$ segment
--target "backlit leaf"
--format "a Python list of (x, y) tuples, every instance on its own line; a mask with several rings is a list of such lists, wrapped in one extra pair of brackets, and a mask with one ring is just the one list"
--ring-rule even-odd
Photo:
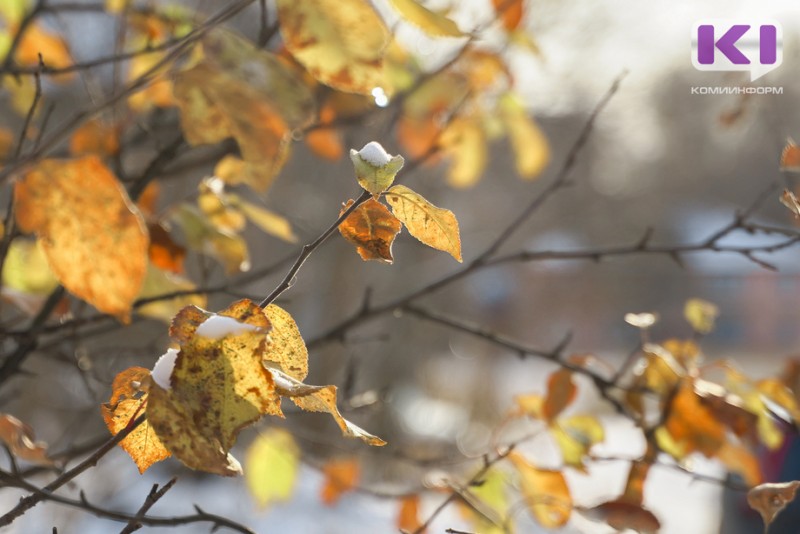
[(186, 249), (174, 241), (169, 233), (162, 224), (150, 224), (148, 227), (150, 238), (148, 253), (151, 263), (160, 269), (176, 274), (180, 274), (184, 272), (184, 262), (186, 254)]
[(276, 0), (280, 24), (280, 30), (287, 48), (298, 62), (304, 66), (313, 77), (322, 83), (342, 91), (368, 95), (376, 88), (382, 88), (385, 93), (392, 93), (387, 84), (382, 61), (390, 36), (385, 24), (369, 2), (362, 0), (317, 0), (302, 2), (291, 0)]
[(555, 421), (551, 426), (550, 431), (560, 450), (565, 464), (578, 469), (584, 471), (583, 459), (589, 454), (591, 447), (605, 439), (604, 428), (596, 418), (588, 415), (578, 415)]
[[(103, 418), (111, 434), (115, 435), (125, 428), (140, 415), (145, 413), (148, 397), (150, 370), (139, 367), (132, 367), (121, 372), (115, 377), (112, 387), (112, 392), (109, 402), (101, 406)], [(153, 464), (167, 458), (171, 455), (158, 438), (147, 419), (123, 439), (118, 445), (129, 454), (136, 464), (141, 474)]]
[(550, 148), (546, 137), (536, 124), (530, 117), (519, 101), (508, 93), (499, 102), (501, 119), (505, 125), (515, 157), (515, 164), (517, 172), (523, 179), (533, 179), (539, 176), (546, 167), (550, 159)]
[(432, 11), (426, 8), (414, 0), (390, 0), (391, 3), (404, 19), (418, 27), (428, 34), (433, 36), (442, 37), (462, 37), (464, 34), (453, 21), (441, 14)]
[(508, 457), (517, 469), (521, 482), (523, 496), (530, 512), (540, 525), (546, 528), (557, 528), (566, 524), (570, 517), (573, 505), (570, 492), (562, 473), (558, 471), (537, 468), (527, 462), (520, 454), (512, 452)]
[(716, 458), (730, 471), (739, 474), (748, 486), (756, 486), (762, 482), (763, 478), (758, 458), (750, 451), (742, 445), (726, 442), (717, 453)]
[(99, 156), (110, 156), (116, 154), (119, 150), (119, 133), (117, 128), (104, 123), (98, 119), (94, 119), (86, 122), (74, 131), (70, 139), (70, 153), (75, 156), (90, 154), (95, 154)]
[(526, 415), (535, 419), (544, 419), (544, 397), (539, 394), (525, 394), (523, 395), (516, 395), (514, 399), (521, 413)]
[(704, 405), (696, 393), (691, 379), (684, 379), (677, 393), (674, 397), (665, 426), (672, 439), (687, 452), (697, 451), (708, 457), (713, 457), (725, 441), (725, 429), (722, 423), (718, 421), (711, 409)]
[[(173, 94), (173, 84), (171, 80), (166, 74), (166, 66), (155, 73), (150, 82), (128, 98), (128, 104), (134, 111), (145, 111), (154, 107), (161, 108), (170, 107), (176, 104)], [(128, 72), (128, 81), (133, 82), (150, 71), (163, 61), (165, 57), (165, 52), (154, 52), (145, 54), (139, 54), (130, 60)]]
[(457, 188), (465, 188), (470, 187), (477, 183), (484, 173), (488, 158), (488, 152), (486, 135), (483, 128), (478, 120), (473, 118), (457, 118), (451, 122), (443, 132), (439, 140), (440, 145), (443, 151), (450, 159), (452, 163), (447, 172), (448, 183)]
[(551, 421), (557, 417), (575, 398), (577, 394), (577, 388), (572, 379), (572, 371), (564, 368), (554, 372), (549, 376), (547, 386), (547, 392), (542, 409), (545, 420)]
[(186, 204), (180, 204), (172, 215), (182, 229), (189, 247), (208, 255), (214, 258), (222, 264), (228, 274), (250, 270), (249, 254), (246, 242), (241, 236), (228, 232), (218, 230), (193, 206)]
[(471, 486), (463, 494), (467, 502), (462, 502), (460, 509), (463, 516), (468, 519), (474, 531), (483, 534), (505, 534), (509, 531), (502, 526), (507, 520), (510, 513), (510, 507), (508, 489), (511, 485), (508, 479), (508, 472), (497, 469), (492, 469), (480, 479), (478, 484)]
[(264, 507), (276, 501), (285, 501), (290, 499), (294, 490), (298, 473), (300, 457), (300, 450), (293, 437), (287, 430), (276, 428), (271, 428), (258, 436), (248, 449), (246, 459), (245, 479), (249, 490), (259, 506)]
[(203, 179), (198, 186), (198, 196), (197, 203), (200, 210), (208, 221), (219, 231), (235, 234), (243, 230), (246, 224), (245, 214), (235, 205), (230, 202), (227, 194), (224, 190), (224, 182), (217, 177)]
[(33, 429), (29, 426), (10, 414), (0, 413), (0, 439), (8, 448), (15, 457), (33, 463), (45, 465), (50, 465), (54, 462), (47, 456), (47, 445), (43, 442), (36, 441)]
[(263, 310), (272, 325), (272, 329), (270, 333), (270, 342), (264, 353), (264, 360), (279, 365), (282, 371), (291, 377), (299, 381), (304, 380), (308, 373), (308, 351), (296, 323), (289, 313), (275, 304), (271, 304)]
[(342, 417), (337, 407), (337, 387), (332, 385), (324, 386), (307, 385), (281, 371), (270, 366), (268, 368), (272, 375), (278, 393), (282, 396), (288, 397), (300, 408), (307, 411), (329, 413), (337, 424), (345, 437), (357, 438), (372, 446), (382, 446), (386, 444), (382, 439), (371, 434)]
[[(419, 516), (419, 503), (420, 499), (418, 495), (411, 495), (402, 498), (400, 502), (400, 507), (397, 520), (397, 528), (402, 531), (407, 532), (417, 532), (422, 525)], [(419, 534), (426, 532), (426, 529), (422, 529)]]
[(319, 111), (319, 124), (313, 129), (306, 134), (304, 140), (309, 148), (319, 157), (332, 161), (338, 161), (344, 154), (344, 148), (341, 137), (337, 128), (331, 124), (336, 118), (336, 109), (332, 98), (328, 98)]
[(27, 173), (23, 179), (15, 184), (16, 218), (22, 230), (38, 234), (51, 268), (61, 283), (72, 293), (93, 305), (99, 310), (127, 320), (132, 302), (140, 292), (147, 268), (148, 235), (140, 214), (112, 172), (95, 156), (88, 156), (80, 159), (68, 160), (44, 160)]
[(691, 325), (694, 330), (701, 334), (707, 334), (713, 330), (716, 319), (719, 314), (719, 308), (712, 303), (701, 299), (694, 298), (687, 300), (684, 309), (684, 317)]
[[(197, 290), (196, 284), (178, 275), (161, 269), (151, 264), (148, 269), (139, 299), (145, 299), (167, 295), (177, 292)], [(203, 294), (180, 295), (170, 298), (159, 298), (155, 301), (137, 307), (137, 313), (143, 316), (154, 318), (169, 323), (176, 314), (183, 308), (190, 305), (201, 307), (207, 306), (207, 297)]]
[[(377, 260), (392, 264), (393, 258), (391, 249), (395, 238), (402, 228), (401, 222), (382, 204), (373, 199), (369, 200), (361, 205), (343, 221), (339, 228), (341, 235), (356, 246), (357, 251), (363, 260)], [(350, 199), (347, 204), (343, 205), (342, 213), (350, 207), (354, 201)]]
[(393, 182), (397, 173), (401, 170), (404, 164), (404, 158), (399, 155), (392, 156), (378, 143), (373, 141), (368, 143), (359, 151), (351, 149), (350, 157), (355, 169), (357, 179), (360, 185), (376, 197), (387, 189)]
[(781, 483), (765, 483), (751, 489), (748, 493), (747, 500), (750, 507), (759, 512), (761, 515), (766, 527), (770, 525), (778, 514), (790, 503), (795, 499), (797, 490), (800, 486), (800, 481), (793, 481)]
[(191, 468), (228, 476), (242, 473), (239, 464), (229, 453), (240, 431), (266, 414), (282, 415), (280, 404), (271, 375), (261, 364), (271, 325), (263, 311), (252, 301), (240, 300), (218, 314), (211, 313), (192, 306), (183, 309), (174, 319), (169, 334), (180, 346), (168, 383), (152, 384), (147, 409), (147, 417), (160, 439), (171, 452), (186, 465)]
[(392, 208), (392, 212), (406, 227), (411, 235), (430, 247), (447, 252), (460, 262), (462, 261), (460, 237), (458, 223), (454, 214), (449, 210), (436, 207), (420, 195), (403, 185), (395, 185), (386, 192), (386, 199)]
[(290, 222), (284, 217), (255, 204), (245, 201), (234, 195), (228, 195), (241, 210), (250, 222), (254, 224), (266, 233), (287, 242), (292, 243), (297, 242), (297, 237), (294, 233)]
[(781, 170), (788, 171), (800, 172), (800, 149), (792, 139), (789, 139), (782, 152), (780, 163)]
[[(40, 54), (44, 63), (49, 67), (58, 69), (70, 66), (73, 62), (65, 42), (61, 37), (41, 27), (37, 22), (29, 26), (23, 35), (16, 52), (16, 60), (20, 65), (35, 66), (39, 65)], [(64, 74), (55, 78), (65, 80), (71, 78), (73, 74)]]
[(47, 263), (47, 259), (39, 242), (18, 238), (13, 241), (9, 247), (3, 266), (2, 277), (2, 284), (4, 289), (9, 288), (28, 294), (37, 295), (49, 295), (58, 285), (58, 281)]
[(321, 491), (321, 498), (324, 503), (329, 506), (335, 504), (343, 494), (354, 489), (357, 485), (360, 478), (361, 470), (361, 466), (357, 459), (338, 459), (328, 461), (323, 467), (323, 473), (325, 477), (325, 481)]

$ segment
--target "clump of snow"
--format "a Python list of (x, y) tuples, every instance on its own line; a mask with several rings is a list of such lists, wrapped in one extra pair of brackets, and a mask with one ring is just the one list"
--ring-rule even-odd
[(365, 145), (358, 153), (363, 160), (376, 167), (381, 167), (390, 162), (392, 158), (378, 142), (372, 141)]
[(260, 327), (240, 322), (230, 317), (218, 315), (213, 315), (201, 324), (196, 331), (197, 335), (213, 340), (220, 339), (228, 335), (238, 335), (242, 333), (258, 331)]
[(173, 348), (169, 348), (166, 353), (161, 356), (157, 361), (151, 373), (151, 377), (154, 383), (163, 389), (168, 390), (171, 388), (170, 378), (175, 365), (176, 359), (179, 351)]

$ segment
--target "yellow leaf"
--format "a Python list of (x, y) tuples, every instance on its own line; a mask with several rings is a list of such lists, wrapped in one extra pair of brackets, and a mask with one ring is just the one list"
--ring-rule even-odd
[(26, 116), (29, 112), (32, 105), (35, 99), (36, 89), (34, 78), (30, 76), (22, 76), (18, 77), (6, 76), (2, 82), (2, 88), (8, 91), (11, 96), (11, 105), (15, 112), (22, 116)]
[(574, 400), (577, 393), (577, 388), (572, 379), (572, 371), (565, 369), (560, 369), (550, 375), (547, 384), (548, 388), (542, 409), (544, 420), (551, 421), (554, 419)]
[(509, 484), (507, 472), (496, 469), (492, 469), (480, 479), (479, 484), (471, 487), (463, 493), (466, 502), (462, 502), (460, 509), (462, 514), (470, 523), (474, 532), (484, 534), (506, 534), (510, 531), (502, 526), (509, 522), (510, 509), (509, 496), (507, 490)]
[(204, 60), (176, 76), (174, 93), (181, 111), (181, 125), (188, 142), (193, 145), (219, 142), (231, 136), (237, 141), (244, 161), (242, 181), (259, 191), (266, 191), (286, 160), (293, 131), (307, 126), (315, 116), (313, 97), (308, 87), (276, 56), (260, 49), (236, 34), (223, 30), (214, 30), (203, 39)]
[[(149, 83), (128, 98), (128, 104), (134, 111), (143, 112), (155, 107), (160, 108), (172, 107), (176, 104), (173, 94), (173, 85), (167, 74), (167, 69), (165, 65), (155, 73)], [(164, 60), (166, 54), (162, 52), (153, 52), (145, 54), (136, 55), (130, 62), (127, 76), (129, 83), (137, 80)]]
[(457, 118), (451, 122), (443, 132), (439, 140), (439, 144), (444, 152), (453, 162), (447, 172), (448, 183), (457, 188), (466, 188), (475, 185), (483, 175), (488, 159), (488, 152), (486, 134), (479, 121), (475, 119)]
[(543, 419), (544, 417), (543, 413), (544, 409), (544, 396), (537, 394), (527, 394), (523, 395), (518, 395), (514, 397), (516, 403), (520, 412), (535, 419)]
[(551, 433), (561, 451), (563, 460), (565, 464), (578, 469), (584, 472), (583, 459), (595, 444), (602, 442), (605, 438), (603, 427), (596, 418), (588, 415), (578, 415), (556, 421), (551, 427)]
[[(363, 260), (379, 260), (390, 264), (393, 262), (392, 247), (395, 238), (402, 228), (401, 222), (382, 204), (373, 199), (369, 199), (348, 216), (339, 227), (339, 231), (344, 238), (355, 245), (358, 253)], [(343, 206), (340, 214), (345, 212), (353, 204), (354, 200), (350, 200)]]
[(325, 482), (321, 492), (321, 499), (327, 505), (331, 505), (337, 502), (342, 494), (352, 490), (356, 487), (360, 478), (361, 467), (357, 459), (338, 459), (327, 462), (323, 467), (323, 473), (325, 477)]
[(539, 176), (549, 163), (550, 157), (550, 150), (547, 138), (527, 113), (520, 102), (508, 93), (500, 101), (500, 115), (505, 126), (514, 152), (516, 170), (523, 179), (533, 179)]
[(181, 227), (185, 235), (188, 246), (193, 249), (200, 251), (216, 259), (224, 266), (227, 273), (231, 274), (249, 270), (250, 266), (249, 255), (247, 244), (241, 236), (224, 231), (219, 230), (210, 224), (195, 207), (185, 204), (180, 204), (173, 215), (176, 221)]
[(7, 26), (12, 27), (17, 27), (21, 21), (29, 7), (29, 0), (5, 0), (0, 3), (0, 15), (5, 21)]
[(241, 468), (229, 452), (241, 430), (266, 414), (282, 416), (280, 404), (271, 375), (261, 364), (271, 325), (263, 311), (254, 302), (244, 299), (233, 304), (218, 314), (210, 313), (193, 306), (185, 308), (175, 316), (169, 334), (180, 346), (168, 381), (154, 368), (146, 414), (157, 435), (169, 450), (188, 467), (227, 476), (241, 474)]
[(797, 490), (800, 486), (800, 481), (793, 481), (782, 483), (765, 483), (751, 489), (748, 493), (747, 500), (750, 507), (759, 512), (761, 515), (766, 527), (770, 525), (778, 514), (790, 503), (795, 499)]
[(229, 201), (229, 197), (224, 190), (224, 182), (217, 177), (203, 179), (198, 186), (198, 196), (197, 203), (200, 210), (214, 227), (222, 232), (237, 233), (244, 229), (246, 222), (245, 214), (233, 203)]
[(11, 242), (3, 267), (2, 276), (3, 289), (10, 288), (27, 294), (38, 295), (49, 295), (58, 285), (58, 281), (49, 266), (41, 244), (37, 241), (32, 241), (18, 238)]
[(508, 457), (517, 469), (521, 482), (523, 497), (533, 517), (545, 528), (557, 528), (566, 524), (570, 517), (573, 505), (569, 489), (562, 473), (558, 471), (537, 468), (530, 464), (518, 453), (512, 452)]
[(112, 172), (95, 155), (73, 160), (44, 160), (31, 170), (14, 188), (17, 221), (24, 232), (37, 232), (51, 268), (65, 288), (103, 312), (115, 315), (126, 321), (129, 316), (131, 305), (141, 290), (147, 268), (148, 235), (140, 214)]
[(293, 0), (277, 0), (280, 28), (286, 47), (298, 62), (303, 65), (315, 79), (340, 91), (369, 95), (377, 88), (381, 88), (387, 95), (393, 91), (388, 87), (383, 65), (384, 53), (391, 37), (385, 24), (369, 2), (362, 0), (315, 0), (300, 2)]
[(243, 200), (235, 195), (229, 195), (229, 197), (242, 211), (249, 221), (257, 226), (263, 231), (268, 234), (290, 243), (296, 243), (298, 238), (294, 233), (291, 224), (288, 219), (273, 212), (257, 205)]
[(382, 446), (386, 444), (382, 439), (369, 433), (342, 417), (337, 407), (337, 387), (332, 385), (324, 386), (307, 385), (289, 375), (269, 365), (268, 369), (272, 374), (278, 393), (282, 396), (288, 397), (300, 408), (307, 411), (329, 413), (337, 424), (345, 437), (357, 438), (372, 446)]
[(274, 502), (289, 500), (293, 492), (298, 474), (300, 455), (300, 450), (293, 437), (287, 430), (276, 428), (271, 428), (265, 432), (261, 433), (249, 447), (247, 452), (246, 461), (245, 479), (249, 490), (259, 506), (264, 507)]
[(786, 144), (782, 152), (780, 163), (780, 169), (786, 171), (792, 171), (796, 172), (800, 171), (800, 149), (792, 139), (788, 139)]
[(413, 0), (390, 0), (391, 3), (404, 19), (418, 27), (430, 35), (440, 37), (462, 37), (464, 34), (453, 21), (441, 14), (431, 11)]
[(54, 464), (47, 454), (47, 445), (43, 442), (37, 442), (32, 428), (15, 417), (9, 414), (0, 413), (0, 440), (7, 446), (11, 453), (17, 458), (37, 464), (48, 465)]
[(392, 208), (393, 213), (406, 227), (411, 235), (423, 243), (433, 248), (444, 251), (452, 255), (457, 261), (462, 262), (461, 245), (458, 222), (454, 214), (449, 210), (436, 207), (420, 195), (403, 185), (396, 185), (387, 191), (386, 199)]
[[(103, 418), (111, 434), (115, 435), (125, 428), (140, 415), (144, 414), (147, 403), (148, 395), (150, 371), (140, 367), (132, 367), (121, 372), (115, 377), (112, 387), (112, 393), (109, 402), (101, 406)], [(123, 439), (118, 445), (129, 454), (136, 464), (140, 473), (144, 473), (152, 464), (167, 458), (171, 455), (158, 438), (147, 419)]]
[(308, 373), (308, 352), (305, 343), (293, 318), (289, 313), (276, 305), (271, 304), (263, 311), (273, 326), (270, 335), (270, 343), (267, 347), (264, 354), (264, 360), (279, 365), (282, 371), (291, 377), (299, 381), (304, 380)]
[[(189, 280), (177, 275), (160, 269), (150, 263), (139, 299), (147, 299), (153, 297), (158, 297), (180, 291), (189, 291), (197, 289), (195, 284)], [(137, 307), (137, 313), (143, 316), (159, 319), (168, 323), (183, 308), (190, 305), (201, 307), (207, 306), (207, 296), (200, 294), (178, 296), (167, 299), (162, 299)]]
[(701, 299), (694, 298), (686, 301), (684, 309), (684, 317), (691, 325), (694, 330), (701, 334), (707, 334), (713, 330), (715, 321), (719, 314), (719, 308), (712, 303)]

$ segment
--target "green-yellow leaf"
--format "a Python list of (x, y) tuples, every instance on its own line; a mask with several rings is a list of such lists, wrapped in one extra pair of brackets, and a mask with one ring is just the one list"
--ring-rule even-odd
[(368, 143), (359, 151), (351, 149), (350, 156), (355, 169), (358, 183), (366, 190), (376, 197), (390, 186), (394, 181), (396, 175), (402, 168), (404, 164), (404, 159), (401, 155), (390, 156), (379, 143), (373, 141)]
[(473, 531), (483, 534), (506, 534), (509, 530), (502, 528), (508, 519), (510, 507), (508, 489), (510, 485), (507, 472), (492, 468), (480, 481), (479, 485), (471, 486), (463, 495), (465, 502), (461, 502), (461, 511), (470, 523)]
[(377, 88), (381, 88), (385, 94), (390, 94), (383, 66), (383, 56), (391, 38), (388, 28), (369, 2), (362, 0), (315, 0), (311, 1), (277, 0), (280, 29), (286, 47), (298, 62), (303, 65), (314, 78), (323, 83), (341, 91), (369, 95)]
[(153, 379), (146, 411), (147, 419), (166, 448), (188, 467), (227, 476), (240, 474), (241, 468), (229, 452), (241, 430), (266, 414), (282, 416), (279, 400), (271, 374), (263, 367), (262, 361), (271, 325), (263, 311), (252, 301), (240, 300), (216, 315), (193, 306), (184, 308), (174, 319), (169, 334), (180, 346), (168, 381), (158, 372), (158, 363), (152, 374), (162, 377)]
[(173, 217), (183, 231), (188, 245), (192, 249), (211, 256), (222, 264), (228, 274), (249, 270), (250, 266), (248, 247), (244, 239), (239, 235), (217, 229), (193, 206), (186, 204), (180, 204), (174, 212)]
[(49, 295), (58, 285), (58, 281), (49, 266), (41, 245), (36, 241), (21, 239), (15, 239), (9, 247), (2, 272), (2, 280), (3, 288), (10, 288), (27, 294), (38, 295)]
[(293, 437), (287, 430), (276, 428), (271, 428), (258, 436), (248, 449), (245, 464), (245, 478), (249, 491), (260, 507), (265, 507), (274, 502), (288, 500), (293, 492), (299, 468), (300, 450)]
[(178, 292), (191, 291), (197, 289), (195, 284), (189, 280), (178, 275), (163, 270), (150, 264), (145, 279), (139, 299), (158, 299), (137, 308), (137, 313), (144, 316), (154, 318), (169, 323), (176, 314), (183, 308), (190, 305), (205, 307), (207, 303), (206, 295), (198, 294), (182, 295), (164, 299), (158, 297)]
[(684, 316), (695, 331), (701, 334), (708, 334), (713, 330), (716, 319), (719, 314), (719, 309), (715, 304), (701, 299), (694, 298), (687, 300), (684, 309)]
[(391, 3), (404, 19), (418, 27), (430, 35), (440, 37), (461, 37), (465, 34), (460, 31), (455, 22), (443, 15), (432, 11), (426, 8), (414, 0), (390, 0)]
[(449, 210), (436, 207), (423, 197), (404, 185), (396, 185), (387, 191), (386, 199), (392, 208), (393, 213), (406, 227), (411, 235), (423, 243), (433, 248), (444, 251), (452, 255), (457, 261), (462, 262), (461, 245), (458, 222), (454, 214)]
[(585, 471), (583, 463), (584, 458), (589, 452), (592, 446), (603, 441), (605, 437), (603, 427), (596, 418), (588, 415), (577, 415), (555, 421), (551, 427), (551, 434), (561, 451), (564, 464), (576, 468), (581, 471)]

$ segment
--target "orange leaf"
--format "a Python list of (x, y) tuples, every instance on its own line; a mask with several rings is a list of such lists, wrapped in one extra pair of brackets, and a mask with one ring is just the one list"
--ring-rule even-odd
[(792, 139), (789, 139), (782, 152), (780, 163), (781, 170), (796, 171), (794, 172), (800, 171), (800, 147), (798, 147)]
[(767, 528), (779, 513), (790, 503), (795, 499), (797, 490), (800, 486), (800, 481), (793, 481), (782, 483), (766, 483), (753, 488), (748, 492), (747, 499), (749, 506), (760, 513)]
[(330, 460), (323, 468), (323, 473), (325, 477), (325, 482), (321, 492), (321, 498), (324, 503), (329, 506), (335, 504), (343, 494), (353, 489), (357, 486), (360, 476), (360, 463), (355, 459)]
[(173, 241), (168, 231), (160, 223), (156, 223), (148, 225), (150, 237), (149, 254), (150, 261), (153, 265), (165, 271), (180, 274), (184, 272), (184, 262), (186, 254), (186, 249)]
[(329, 98), (321, 108), (319, 114), (319, 123), (316, 128), (307, 133), (305, 137), (305, 141), (309, 148), (319, 157), (332, 161), (338, 161), (344, 154), (344, 148), (341, 137), (336, 127), (330, 125), (336, 118), (336, 109), (333, 101)]
[[(422, 523), (419, 518), (419, 502), (420, 500), (418, 495), (405, 496), (401, 501), (397, 522), (397, 526), (401, 531), (412, 532), (417, 532)], [(418, 532), (423, 533), (427, 531), (424, 529)]]
[(0, 440), (2, 440), (14, 456), (21, 459), (38, 464), (50, 465), (54, 462), (47, 456), (47, 447), (45, 443), (35, 441), (33, 429), (12, 415), (0, 413)]
[[(66, 67), (72, 64), (72, 60), (64, 40), (59, 36), (41, 28), (37, 23), (28, 27), (23, 36), (16, 51), (16, 61), (22, 65), (35, 66), (39, 64), (39, 55), (41, 54), (44, 64), (49, 67), (58, 69)], [(67, 74), (60, 76), (65, 79), (72, 76), (72, 74)]]
[(673, 400), (665, 426), (674, 441), (685, 448), (686, 452), (698, 451), (708, 457), (713, 457), (725, 441), (725, 427), (716, 417), (709, 407), (704, 405), (693, 387), (693, 380), (685, 378)]
[(570, 404), (574, 401), (577, 393), (577, 389), (572, 379), (572, 372), (567, 369), (561, 369), (549, 375), (548, 384), (548, 388), (547, 395), (544, 401), (542, 412), (545, 420), (551, 421), (555, 418)]
[(70, 140), (70, 154), (77, 156), (88, 154), (96, 154), (100, 156), (110, 156), (116, 154), (119, 150), (118, 128), (105, 124), (99, 120), (95, 119), (86, 122), (74, 132)]
[[(377, 260), (392, 264), (393, 260), (391, 249), (395, 238), (402, 228), (401, 222), (382, 204), (373, 199), (371, 199), (361, 205), (343, 221), (339, 228), (341, 235), (357, 247), (357, 251), (363, 260)], [(345, 212), (355, 201), (350, 200), (343, 207), (340, 214)]]
[(137, 200), (137, 206), (145, 218), (149, 220), (156, 214), (157, 205), (160, 194), (160, 184), (156, 181), (151, 181), (140, 194)]
[(507, 31), (511, 31), (517, 28), (522, 20), (524, 0), (491, 0), (497, 14), (502, 21), (504, 27)]
[(518, 453), (512, 452), (508, 457), (517, 469), (521, 478), (522, 492), (526, 503), (532, 514), (541, 525), (546, 528), (557, 528), (566, 524), (571, 514), (573, 504), (569, 489), (563, 474), (559, 471), (538, 468), (530, 464)]
[[(139, 415), (144, 413), (147, 402), (148, 395), (150, 371), (140, 367), (132, 367), (121, 372), (115, 377), (112, 387), (112, 394), (109, 402), (101, 406), (103, 418), (110, 432), (115, 435), (122, 430)], [(118, 445), (129, 454), (135, 462), (141, 474), (153, 464), (167, 458), (171, 455), (156, 435), (149, 423), (145, 420), (124, 439)]]
[(112, 172), (95, 155), (72, 160), (44, 160), (32, 169), (14, 188), (17, 221), (24, 232), (37, 232), (53, 273), (68, 290), (103, 312), (115, 315), (123, 320), (128, 320), (132, 303), (140, 292), (147, 269), (148, 236), (141, 216)]

